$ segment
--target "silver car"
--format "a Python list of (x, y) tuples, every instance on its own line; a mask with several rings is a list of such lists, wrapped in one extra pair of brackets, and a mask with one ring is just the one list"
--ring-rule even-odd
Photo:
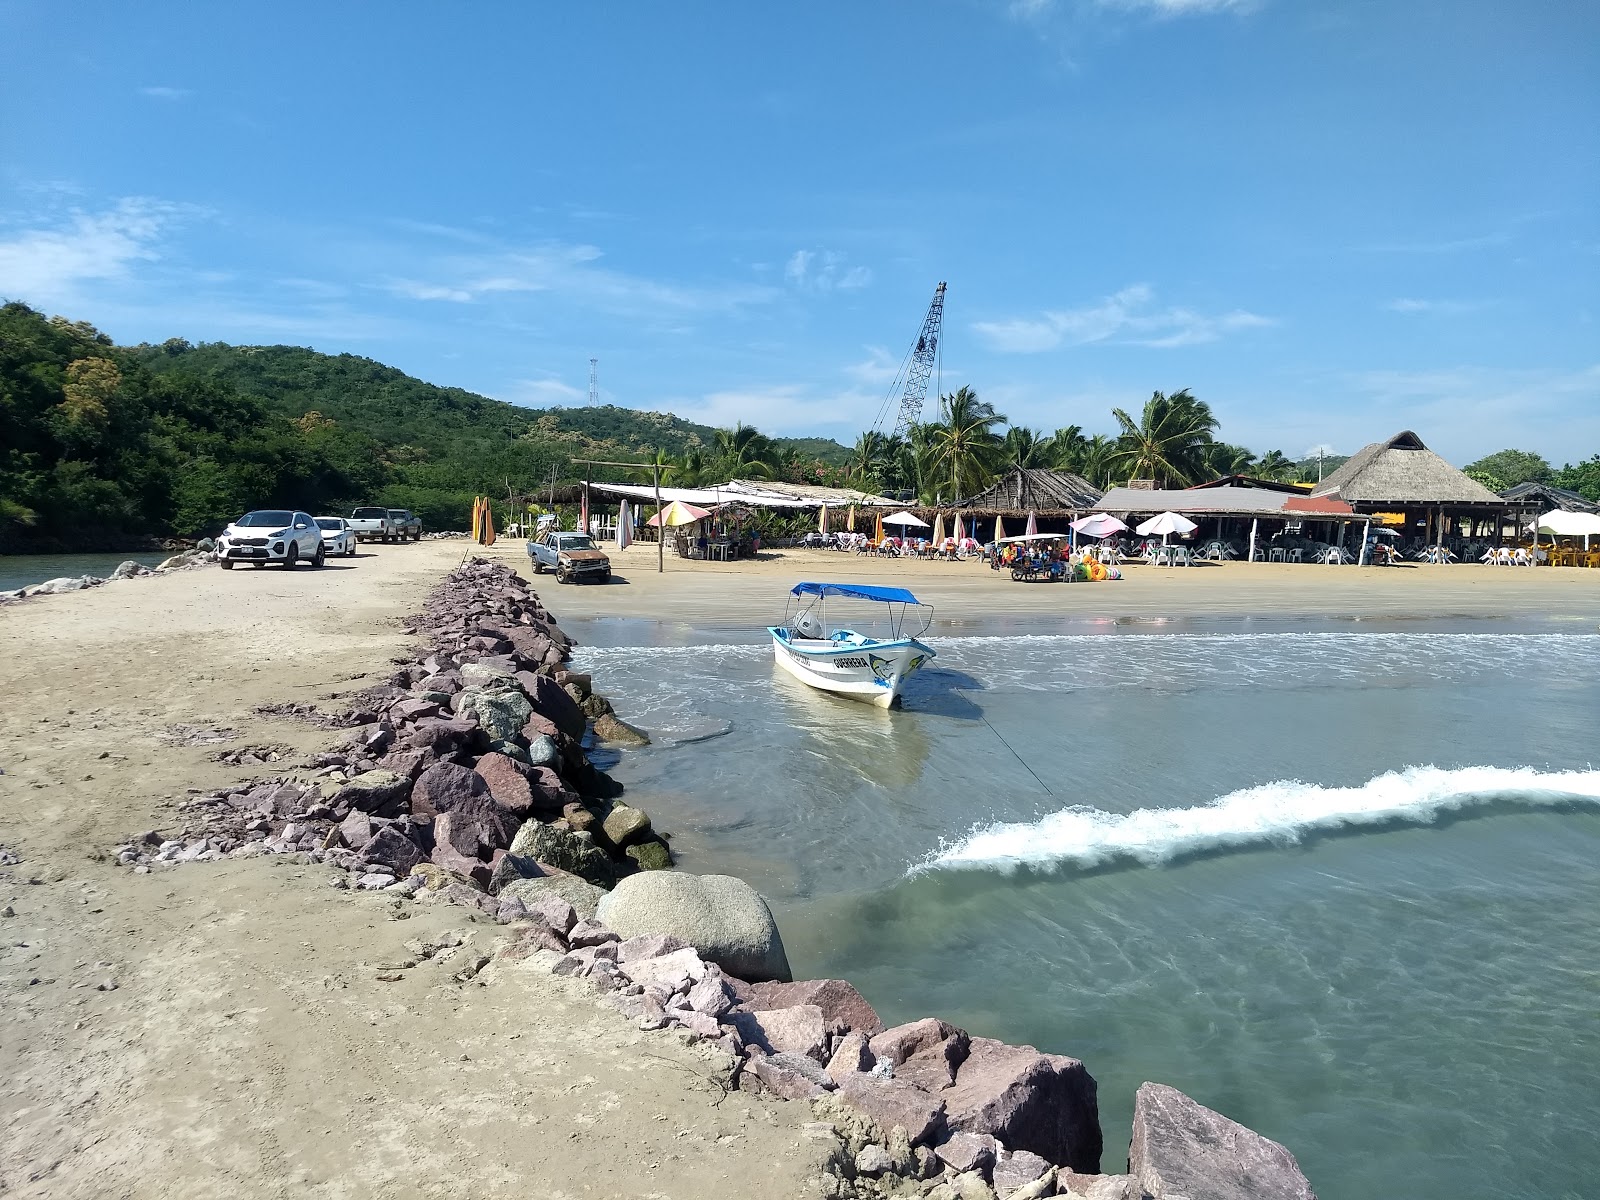
[(336, 516), (317, 516), (315, 522), (322, 532), (322, 544), (327, 554), (348, 557), (356, 556), (357, 538), (355, 532), (349, 525), (345, 518)]
[(258, 510), (247, 513), (227, 527), (217, 541), (217, 557), (223, 569), (231, 569), (236, 563), (249, 562), (258, 567), (274, 561), (289, 569), (304, 560), (319, 568), (324, 564), (325, 552), (321, 530), (310, 515), (297, 510)]

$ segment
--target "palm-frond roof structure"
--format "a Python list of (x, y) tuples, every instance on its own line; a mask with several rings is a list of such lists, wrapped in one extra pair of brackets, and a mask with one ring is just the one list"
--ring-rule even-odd
[(1071, 472), (1041, 468), (1016, 468), (984, 491), (955, 505), (941, 506), (975, 514), (1024, 517), (1031, 511), (1041, 516), (1053, 513), (1080, 513), (1088, 511), (1100, 499), (1102, 492), (1081, 476)]
[(1384, 508), (1463, 507), (1507, 509), (1507, 501), (1427, 448), (1415, 432), (1404, 431), (1387, 440), (1369, 444), (1326, 477), (1311, 493), (1313, 498), (1336, 498), (1365, 509)]

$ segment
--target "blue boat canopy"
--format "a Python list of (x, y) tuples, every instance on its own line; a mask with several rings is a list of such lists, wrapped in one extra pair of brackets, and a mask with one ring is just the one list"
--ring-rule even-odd
[(911, 604), (920, 605), (920, 601), (908, 590), (903, 588), (820, 582), (801, 582), (794, 586), (791, 594), (824, 596), (835, 595), (878, 602)]

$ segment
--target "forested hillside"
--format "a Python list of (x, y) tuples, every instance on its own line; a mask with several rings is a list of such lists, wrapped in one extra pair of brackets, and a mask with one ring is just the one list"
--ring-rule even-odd
[[(531, 491), (577, 477), (572, 458), (713, 457), (719, 431), (672, 416), (614, 407), (535, 410), (424, 382), (372, 360), (293, 347), (246, 347), (173, 341), (119, 348), (95, 328), (13, 303), (0, 311), (0, 550), (119, 548), (141, 538), (208, 533), (249, 507), (294, 505), (338, 513), (362, 501), (411, 508), (433, 529), (465, 526), (473, 495)], [(845, 447), (823, 442), (836, 462), (848, 456)]]

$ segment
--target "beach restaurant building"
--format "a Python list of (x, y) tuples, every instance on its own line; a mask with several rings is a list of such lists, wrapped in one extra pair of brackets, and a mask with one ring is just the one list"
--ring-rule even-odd
[[(1266, 540), (1279, 533), (1297, 534), (1331, 545), (1361, 544), (1346, 541), (1351, 522), (1366, 525), (1350, 505), (1337, 499), (1313, 498), (1298, 491), (1226, 484), (1179, 490), (1120, 487), (1109, 490), (1093, 507), (1093, 511), (1113, 514), (1132, 526), (1139, 519), (1165, 512), (1179, 513), (1201, 525), (1200, 538), (1211, 537), (1245, 547), (1249, 559), (1263, 558)], [(1354, 531), (1362, 536), (1364, 527)]]
[[(1081, 476), (1070, 472), (1038, 468), (1017, 468), (980, 494), (954, 505), (944, 506), (943, 512), (952, 509), (961, 515), (979, 541), (992, 540), (993, 521), (1001, 520), (1011, 534), (1021, 533), (1030, 514), (1034, 516), (1038, 531), (1066, 533), (1069, 522), (1093, 510), (1103, 493)], [(924, 510), (930, 518), (935, 509)]]
[(1414, 432), (1404, 431), (1385, 441), (1368, 445), (1330, 474), (1310, 492), (1313, 499), (1343, 501), (1357, 511), (1400, 533), (1405, 542), (1431, 546), (1444, 544), (1458, 551), (1465, 540), (1504, 541), (1507, 521), (1515, 531), (1527, 516), (1536, 515), (1537, 500), (1511, 500), (1496, 494), (1428, 449)]

